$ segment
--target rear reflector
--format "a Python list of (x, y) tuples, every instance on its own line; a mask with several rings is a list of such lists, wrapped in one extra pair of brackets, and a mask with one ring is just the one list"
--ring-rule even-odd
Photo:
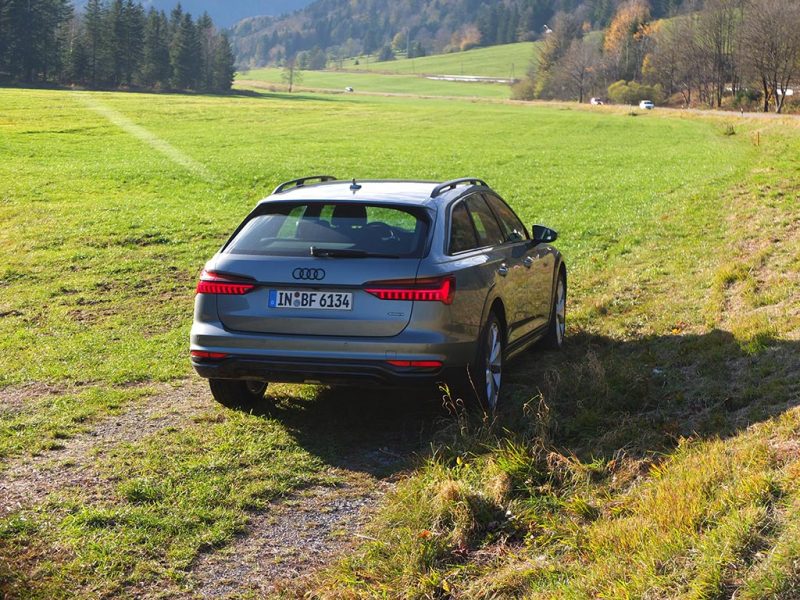
[(366, 284), (365, 291), (383, 300), (418, 301), (437, 301), (448, 305), (452, 304), (455, 291), (455, 277), (450, 276), (439, 278), (430, 278), (410, 280), (395, 280), (371, 282)]
[(413, 361), (395, 360), (386, 361), (391, 365), (397, 367), (427, 368), (441, 368), (443, 364), (441, 361)]
[(243, 295), (255, 290), (255, 285), (244, 279), (234, 277), (215, 273), (204, 270), (201, 274), (196, 290), (196, 294)]
[(230, 356), (226, 353), (212, 352), (192, 350), (190, 354), (192, 358), (201, 359), (221, 360)]

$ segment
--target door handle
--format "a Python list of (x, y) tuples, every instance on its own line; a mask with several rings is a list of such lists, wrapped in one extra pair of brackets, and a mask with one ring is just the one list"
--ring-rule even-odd
[(503, 277), (507, 276), (509, 271), (507, 265), (503, 262), (498, 269), (498, 273)]
[(532, 257), (528, 256), (523, 260), (523, 264), (526, 268), (530, 268), (534, 263), (534, 259)]

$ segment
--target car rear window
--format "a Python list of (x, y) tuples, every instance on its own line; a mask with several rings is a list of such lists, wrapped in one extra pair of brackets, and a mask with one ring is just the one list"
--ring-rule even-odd
[(351, 251), (395, 256), (403, 258), (422, 257), (429, 228), (428, 217), (424, 210), (411, 207), (376, 205), (361, 203), (308, 202), (304, 203), (268, 203), (260, 206), (247, 220), (223, 251), (232, 254), (291, 256), (308, 256), (312, 246), (316, 249)]

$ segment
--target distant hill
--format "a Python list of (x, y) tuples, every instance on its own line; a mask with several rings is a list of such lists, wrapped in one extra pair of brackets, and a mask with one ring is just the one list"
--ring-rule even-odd
[[(538, 39), (558, 11), (573, 13), (594, 28), (604, 28), (624, 0), (317, 0), (298, 12), (281, 18), (248, 18), (236, 24), (232, 30), (232, 41), (238, 65), (253, 67), (277, 63), (302, 51), (310, 51), (317, 48), (340, 58), (372, 53), (392, 43), (400, 50), (412, 49), (414, 53), (437, 53), (461, 50), (479, 45), (488, 46)], [(668, 15), (692, 0), (650, 0), (652, 17), (657, 18)]]
[[(184, 10), (196, 17), (207, 11), (215, 23), (222, 27), (230, 27), (242, 19), (253, 16), (268, 15), (275, 17), (303, 8), (312, 2), (309, 0), (182, 0), (180, 3)], [(179, 0), (142, 0), (142, 4), (146, 7), (154, 7), (159, 10), (171, 11)], [(85, 0), (77, 0), (74, 4), (79, 8), (85, 4)]]

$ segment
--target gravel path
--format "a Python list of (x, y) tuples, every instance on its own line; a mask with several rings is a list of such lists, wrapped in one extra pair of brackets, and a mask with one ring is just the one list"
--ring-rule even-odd
[(362, 540), (359, 535), (378, 501), (393, 484), (377, 481), (350, 482), (340, 487), (314, 487), (275, 502), (266, 510), (253, 516), (246, 532), (221, 551), (201, 556), (192, 569), (193, 598), (225, 598), (240, 597), (249, 593), (259, 597), (297, 589), (305, 579)]
[(36, 400), (43, 399), (49, 396), (58, 395), (65, 392), (65, 388), (50, 384), (38, 382), (28, 384), (9, 387), (2, 390), (2, 395), (0, 398), (0, 415), (6, 415), (18, 413), (24, 409), (26, 405)]
[[(51, 493), (67, 487), (79, 486), (92, 492), (107, 488), (105, 482), (101, 480), (94, 466), (101, 455), (123, 442), (135, 442), (167, 427), (179, 427), (189, 423), (192, 417), (208, 407), (209, 400), (206, 386), (197, 381), (185, 381), (178, 387), (164, 385), (158, 394), (141, 403), (133, 403), (131, 409), (126, 412), (100, 420), (91, 431), (63, 441), (64, 448), (33, 457), (23, 457), (10, 462), (0, 476), (0, 518), (14, 511), (40, 503)], [(40, 386), (29, 386), (29, 394), (17, 393), (9, 398), (17, 405), (44, 394), (33, 395), (33, 390)]]

